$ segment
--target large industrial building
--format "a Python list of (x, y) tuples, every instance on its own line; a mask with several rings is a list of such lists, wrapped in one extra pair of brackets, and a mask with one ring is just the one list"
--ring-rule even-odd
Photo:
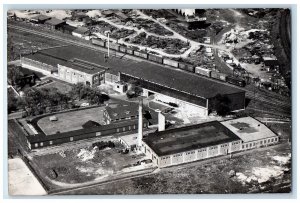
[(154, 99), (167, 103), (175, 103), (183, 109), (188, 109), (192, 111), (196, 114), (204, 115), (208, 115), (210, 110), (212, 110), (212, 101), (217, 94), (225, 95), (230, 99), (230, 111), (244, 110), (245, 106), (245, 91), (237, 88), (202, 77), (182, 71), (175, 70), (171, 68), (167, 68), (162, 65), (141, 61), (136, 61), (114, 57), (106, 58), (103, 53), (79, 47), (71, 46), (63, 46), (39, 51), (31, 55), (22, 58), (22, 66), (40, 70), (49, 73), (54, 73), (56, 68), (58, 74), (58, 78), (72, 83), (83, 82), (90, 85), (96, 86), (105, 83), (111, 84), (115, 86), (120, 84), (120, 82), (128, 82), (135, 80), (143, 89), (143, 95), (146, 96), (154, 95)]
[(205, 159), (250, 149), (266, 146), (278, 143), (279, 139), (277, 135), (260, 122), (251, 117), (240, 118), (221, 122), (215, 121), (189, 126), (151, 133), (146, 136), (142, 141), (142, 151), (159, 167), (166, 167)]

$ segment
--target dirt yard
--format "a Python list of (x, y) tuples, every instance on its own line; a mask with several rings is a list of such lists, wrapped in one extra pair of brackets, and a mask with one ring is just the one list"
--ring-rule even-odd
[(132, 170), (133, 164), (140, 160), (145, 159), (145, 155), (133, 152), (126, 154), (119, 153), (119, 150), (124, 148), (124, 146), (120, 144), (116, 138), (111, 137), (107, 137), (103, 140), (115, 142), (115, 148), (107, 148), (100, 150), (97, 148), (93, 148), (91, 143), (89, 147), (78, 147), (71, 150), (66, 149), (52, 154), (46, 154), (32, 157), (32, 162), (39, 167), (39, 172), (44, 175), (42, 178), (50, 189), (55, 189), (67, 187), (80, 183), (84, 183), (103, 179), (104, 178)]

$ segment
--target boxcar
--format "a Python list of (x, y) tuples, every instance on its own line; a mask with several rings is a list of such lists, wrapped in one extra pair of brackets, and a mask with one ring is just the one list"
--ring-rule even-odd
[(195, 67), (195, 73), (208, 77), (211, 77), (211, 70), (199, 67)]
[(211, 73), (211, 78), (214, 78), (219, 80), (226, 81), (226, 79), (227, 75), (223, 73), (220, 73), (213, 71)]
[(163, 64), (178, 68), (178, 62), (170, 59), (164, 58), (163, 60)]
[(162, 64), (163, 62), (163, 58), (160, 56), (149, 53), (148, 56), (148, 60), (156, 62)]
[[(114, 49), (113, 50), (119, 51), (119, 49), (120, 45), (112, 42), (110, 42), (109, 45), (110, 49)], [(107, 44), (106, 42), (105, 47), (108, 47), (108, 43)]]
[(134, 52), (133, 52), (135, 56), (137, 56), (143, 58), (148, 59), (148, 54), (147, 53), (134, 50)]
[(105, 45), (106, 43), (106, 41), (99, 38), (92, 38), (92, 44), (98, 45), (103, 47), (107, 46)]
[(193, 72), (195, 72), (195, 67), (192, 65), (184, 63), (178, 63), (178, 68), (191, 72), (195, 73)]
[(130, 48), (126, 48), (126, 53), (132, 55), (134, 54), (134, 50)]
[(120, 46), (119, 51), (125, 53), (127, 53), (127, 47), (125, 46)]

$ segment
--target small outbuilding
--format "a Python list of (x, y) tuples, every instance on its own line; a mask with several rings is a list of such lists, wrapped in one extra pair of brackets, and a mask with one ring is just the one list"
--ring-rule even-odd
[(62, 20), (60, 20), (56, 18), (52, 18), (49, 20), (45, 21), (45, 25), (50, 29), (54, 30), (55, 29), (60, 29), (64, 24), (65, 26), (66, 22)]

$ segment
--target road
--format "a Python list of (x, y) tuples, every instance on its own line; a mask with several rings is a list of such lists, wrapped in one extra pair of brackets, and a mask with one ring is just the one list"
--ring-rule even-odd
[[(243, 88), (233, 85), (226, 83), (226, 85), (230, 86), (246, 91), (246, 96), (250, 99), (254, 99), (274, 106), (280, 108), (284, 108), (284, 110), (290, 110), (291, 108), (291, 104), (289, 100), (285, 100), (277, 99), (281, 96), (279, 95), (278, 94), (278, 98), (274, 97), (270, 98), (271, 93), (266, 95), (265, 93), (261, 93), (256, 90)], [(106, 52), (106, 48), (95, 46), (90, 44), (84, 43), (80, 41), (76, 41), (64, 38), (60, 36), (56, 36), (51, 34), (45, 33), (27, 28), (22, 27), (8, 24), (8, 27), (11, 28), (16, 29), (23, 32), (28, 32), (32, 34), (41, 36), (46, 37), (46, 38), (55, 40), (80, 47), (82, 47), (97, 51), (104, 53)], [(169, 67), (168, 66), (160, 65), (156, 63), (133, 56), (117, 52), (113, 52), (118, 56), (124, 58), (122, 59), (131, 60), (146, 61), (160, 66), (164, 68), (168, 68), (172, 70), (175, 70), (182, 71), (182, 70)], [(196, 76), (204, 78), (213, 81), (223, 85), (225, 83), (224, 82), (198, 75)], [(187, 72), (186, 73), (188, 74), (195, 75), (195, 74)]]

